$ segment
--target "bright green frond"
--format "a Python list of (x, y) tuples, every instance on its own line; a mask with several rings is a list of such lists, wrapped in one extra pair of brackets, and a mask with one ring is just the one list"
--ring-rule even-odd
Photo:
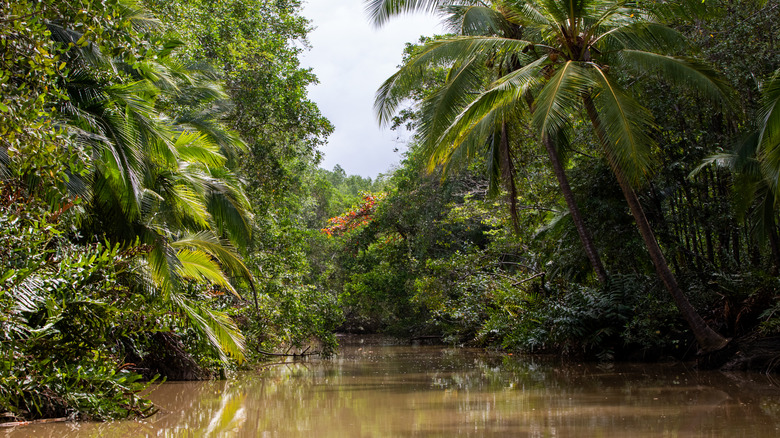
[(222, 287), (226, 289), (235, 295), (240, 297), (237, 292), (230, 283), (229, 280), (222, 271), (218, 263), (207, 254), (201, 251), (195, 251), (184, 248), (179, 250), (175, 253), (180, 262), (177, 272), (180, 276), (200, 283), (205, 282)]
[(421, 122), (418, 128), (418, 134), (423, 143), (429, 143), (436, 142), (444, 131), (450, 126), (453, 121), (468, 103), (473, 100), (475, 91), (482, 88), (484, 80), (483, 66), (480, 61), (472, 58), (463, 63), (459, 63), (450, 70), (445, 84), (434, 92), (421, 103)]
[(427, 145), (428, 154), (431, 165), (446, 163), (455, 167), (476, 157), (479, 149), (484, 147), (485, 142), (495, 130), (495, 123), (510, 117), (524, 107), (523, 96), (528, 90), (538, 84), (538, 76), (547, 58), (540, 58), (532, 63), (501, 78), (492, 84), (462, 111), (437, 138), (431, 137), (433, 143)]
[(430, 149), (426, 149), (426, 154), (429, 158), (429, 171), (439, 164), (444, 164), (445, 175), (449, 171), (462, 168), (478, 157), (484, 156), (486, 146), (501, 120), (499, 116), (507, 109), (499, 105), (492, 110), (479, 114), (476, 111), (473, 115), (460, 118), (449, 130), (444, 133), (440, 141), (434, 145)]
[(170, 248), (162, 239), (157, 239), (147, 243), (152, 245), (151, 251), (147, 254), (146, 259), (151, 276), (152, 281), (163, 294), (167, 294), (178, 288), (179, 284), (178, 276), (174, 274), (179, 270), (180, 262), (175, 251)]
[(365, 4), (365, 8), (371, 22), (377, 26), (382, 26), (392, 17), (404, 14), (417, 13), (434, 13), (442, 7), (455, 4), (473, 4), (478, 2), (466, 0), (456, 1), (458, 0), (366, 0)]
[(229, 242), (221, 240), (212, 233), (207, 231), (203, 231), (198, 233), (186, 236), (171, 243), (171, 247), (178, 249), (187, 248), (200, 250), (209, 254), (218, 260), (225, 271), (233, 277), (237, 277), (242, 278), (249, 282), (252, 282), (252, 275), (242, 260), (240, 256)]
[(172, 199), (166, 199), (166, 204), (174, 206), (177, 211), (179, 216), (188, 218), (191, 222), (202, 228), (208, 228), (210, 217), (206, 207), (203, 195), (193, 190), (189, 185), (177, 184), (166, 194)]
[(228, 361), (228, 354), (241, 363), (244, 359), (245, 339), (235, 323), (227, 314), (208, 308), (206, 304), (189, 299), (177, 293), (171, 293), (171, 299), (186, 316), (197, 331), (206, 338), (218, 353), (223, 363)]
[(191, 162), (196, 162), (204, 164), (211, 167), (219, 167), (224, 165), (226, 160), (224, 156), (220, 153), (219, 149), (215, 144), (211, 143), (207, 137), (197, 132), (183, 132), (175, 139), (174, 146), (179, 155), (180, 159)]

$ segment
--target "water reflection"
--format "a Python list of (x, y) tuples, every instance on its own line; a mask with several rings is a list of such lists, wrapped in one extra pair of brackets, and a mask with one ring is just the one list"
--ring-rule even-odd
[(486, 354), (480, 351), (417, 346), (376, 345), (347, 341), (341, 354), (333, 359), (272, 366), (229, 381), (163, 384), (150, 395), (162, 412), (147, 420), (94, 424), (54, 424), (0, 431), (0, 436), (19, 437), (303, 437), (505, 437), (773, 437), (780, 434), (780, 392), (765, 376), (696, 372), (677, 365), (616, 365), (609, 368), (589, 365), (568, 365), (533, 359)]

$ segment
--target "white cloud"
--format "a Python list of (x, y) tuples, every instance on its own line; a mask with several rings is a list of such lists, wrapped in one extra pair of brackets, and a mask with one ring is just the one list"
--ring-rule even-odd
[(375, 28), (369, 22), (362, 0), (310, 0), (304, 4), (303, 15), (311, 20), (316, 29), (308, 35), (313, 49), (303, 55), (301, 63), (305, 67), (312, 67), (321, 83), (309, 88), (309, 97), (317, 103), (324, 116), (334, 124), (335, 131), (322, 151), (326, 154), (321, 167), (331, 169), (338, 163), (347, 173), (373, 177), (387, 170), (400, 159), (400, 153), (393, 151), (406, 140), (407, 134), (394, 132), (378, 126), (373, 110), (374, 94), (383, 81), (396, 71), (406, 42), (416, 42), (421, 35), (432, 35), (442, 30), (434, 16), (421, 14), (397, 17), (381, 28)]

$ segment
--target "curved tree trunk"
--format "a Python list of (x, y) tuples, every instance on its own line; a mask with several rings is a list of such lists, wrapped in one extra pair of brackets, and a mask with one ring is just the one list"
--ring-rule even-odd
[(608, 277), (602, 263), (594, 244), (592, 236), (586, 226), (578, 208), (557, 151), (551, 140), (545, 135), (543, 139), (543, 143), (547, 152), (554, 171), (571, 216), (591, 265), (598, 278), (601, 283), (606, 283)]
[(619, 184), (655, 267), (657, 274), (663, 282), (667, 290), (672, 296), (676, 304), (692, 331), (700, 347), (700, 354), (718, 350), (726, 346), (729, 341), (711, 329), (695, 310), (683, 293), (669, 267), (647, 220), (637, 196), (627, 179), (610, 154), (605, 133), (600, 123), (597, 111), (589, 95), (583, 98), (588, 116), (604, 149), (609, 164)]
[[(557, 150), (551, 139), (544, 134), (542, 141), (549, 158), (571, 216), (587, 256), (597, 277), (602, 284), (607, 282), (608, 276), (593, 242), (593, 237), (589, 230), (585, 224), (574, 197)], [(525, 96), (527, 105), (532, 114), (534, 110), (533, 98), (529, 92)]]

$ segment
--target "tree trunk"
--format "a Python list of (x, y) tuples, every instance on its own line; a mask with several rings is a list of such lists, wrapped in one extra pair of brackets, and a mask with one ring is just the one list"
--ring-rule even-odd
[(502, 179), (507, 192), (510, 210), (510, 214), (513, 227), (516, 233), (520, 231), (518, 211), (517, 210), (517, 191), (515, 183), (515, 170), (509, 142), (507, 122), (503, 121), (501, 125), (500, 138), (500, 161), (499, 166)]
[[(608, 276), (593, 242), (592, 236), (589, 230), (586, 226), (573, 195), (564, 169), (557, 151), (552, 141), (547, 136), (543, 134), (543, 143), (549, 158), (571, 216), (587, 256), (597, 277), (602, 284), (607, 282)], [(534, 111), (533, 98), (530, 93), (526, 93), (526, 102), (532, 114)]]
[(663, 255), (644, 213), (638, 198), (622, 171), (617, 165), (615, 160), (611, 158), (606, 135), (600, 123), (596, 109), (590, 96), (583, 97), (587, 113), (607, 156), (607, 160), (617, 180), (631, 211), (658, 275), (673, 298), (676, 304), (692, 331), (700, 347), (700, 353), (706, 353), (721, 349), (727, 345), (729, 341), (711, 329), (697, 313), (680, 288)]
[(588, 258), (596, 275), (601, 283), (606, 283), (607, 279), (607, 275), (594, 244), (592, 236), (585, 225), (575, 200), (566, 175), (555, 147), (550, 139), (545, 135), (543, 139), (543, 143), (546, 149), (556, 177), (570, 213)]

